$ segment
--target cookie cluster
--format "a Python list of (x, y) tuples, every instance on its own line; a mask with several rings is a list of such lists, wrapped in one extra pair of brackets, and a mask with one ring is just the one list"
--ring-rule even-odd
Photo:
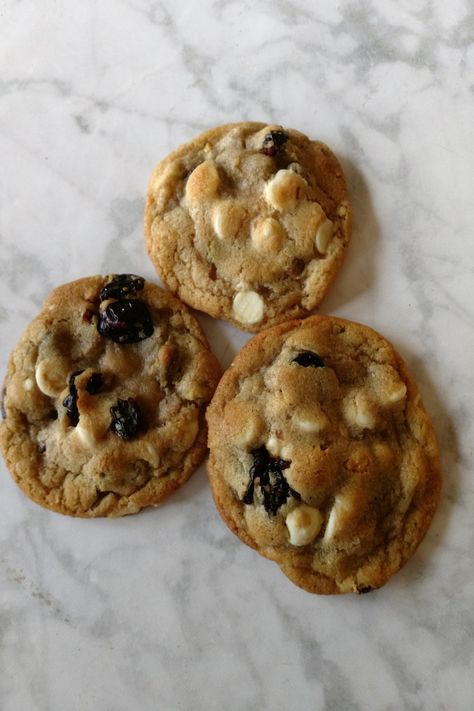
[[(11, 355), (2, 399), (0, 444), (13, 478), (34, 501), (57, 512), (86, 517), (119, 516), (159, 504), (190, 477), (209, 449), (208, 477), (216, 505), (226, 524), (241, 540), (278, 564), (287, 577), (305, 590), (318, 593), (367, 592), (384, 584), (414, 552), (429, 526), (439, 498), (441, 478), (435, 435), (411, 374), (393, 346), (368, 327), (338, 318), (309, 315), (324, 297), (340, 266), (351, 236), (351, 208), (341, 165), (327, 146), (281, 126), (247, 122), (222, 126), (206, 132), (165, 158), (154, 171), (149, 186), (145, 216), (145, 237), (149, 254), (168, 292), (132, 273), (90, 277), (55, 288)], [(219, 381), (220, 369), (199, 325), (183, 303), (259, 335), (248, 342)]]

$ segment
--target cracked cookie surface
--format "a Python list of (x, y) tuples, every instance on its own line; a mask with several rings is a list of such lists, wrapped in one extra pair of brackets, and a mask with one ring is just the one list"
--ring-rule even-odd
[(41, 505), (62, 513), (84, 517), (113, 516), (135, 513), (145, 507), (157, 505), (188, 479), (205, 455), (207, 431), (203, 412), (214, 391), (220, 375), (219, 367), (196, 320), (178, 300), (161, 288), (134, 275), (110, 275), (84, 278), (56, 288), (45, 302), (41, 312), (28, 327), (11, 355), (5, 382), (0, 429), (0, 446), (14, 479), (30, 498)]
[(221, 126), (205, 132), (164, 159), (155, 169), (149, 185), (145, 218), (145, 237), (149, 255), (166, 285), (186, 303), (215, 317), (227, 319), (243, 330), (256, 331), (293, 317), (306, 315), (319, 304), (340, 267), (351, 234), (351, 211), (342, 168), (328, 147), (297, 131), (263, 123), (246, 122)]
[(367, 326), (332, 317), (315, 316), (287, 322), (259, 334), (245, 345), (221, 380), (207, 411), (210, 454), (208, 473), (217, 509), (233, 532), (262, 555), (276, 561), (292, 582), (313, 593), (367, 592), (384, 584), (412, 555), (428, 529), (440, 495), (441, 475), (435, 435), (414, 381), (401, 357), (389, 342)]

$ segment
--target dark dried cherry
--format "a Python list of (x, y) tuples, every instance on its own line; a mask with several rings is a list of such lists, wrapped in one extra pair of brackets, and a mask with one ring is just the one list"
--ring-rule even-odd
[(323, 360), (318, 354), (311, 351), (301, 351), (292, 361), (304, 367), (315, 367), (317, 368), (326, 366)]
[[(85, 371), (81, 370), (73, 373), (70, 377), (68, 383), (69, 389), (69, 393), (63, 401), (63, 405), (66, 409), (67, 413), (75, 427), (79, 420), (79, 413), (77, 403), (78, 394), (75, 380), (77, 376)], [(86, 389), (90, 394), (94, 394), (98, 393), (103, 383), (101, 373), (96, 372), (91, 375), (86, 384)]]
[(368, 585), (358, 585), (357, 588), (357, 593), (360, 594), (365, 594), (370, 592), (374, 590), (374, 589), (372, 586)]
[(124, 298), (113, 302), (108, 305), (105, 310), (100, 312), (99, 321), (97, 327), (99, 334), (115, 342), (124, 344), (135, 343), (150, 337), (153, 333), (154, 328), (149, 311), (145, 303), (136, 299), (130, 299)]
[(143, 423), (141, 412), (137, 402), (132, 397), (125, 400), (119, 398), (116, 405), (110, 408), (112, 419), (110, 429), (122, 439), (129, 439), (135, 436), (142, 427)]
[(105, 285), (102, 289), (99, 296), (100, 300), (117, 299), (137, 292), (143, 290), (145, 280), (139, 276), (131, 274), (119, 274), (113, 276), (112, 280)]
[(289, 139), (288, 135), (284, 132), (280, 130), (274, 130), (276, 131), (271, 131), (265, 135), (262, 147), (261, 152), (268, 156), (273, 157), (280, 151), (283, 146)]
[(290, 487), (283, 474), (282, 471), (290, 466), (291, 462), (272, 457), (264, 446), (252, 452), (254, 462), (250, 470), (250, 480), (243, 498), (243, 502), (247, 504), (252, 504), (254, 499), (254, 491), (257, 478), (263, 498), (264, 507), (268, 514), (275, 515), (280, 507), (285, 504), (290, 495), (300, 501), (300, 495)]
[(63, 401), (63, 405), (67, 412), (68, 417), (70, 418), (73, 425), (76, 426), (79, 420), (79, 413), (77, 405), (77, 400), (78, 394), (77, 389), (75, 383), (75, 378), (83, 372), (83, 369), (72, 374), (69, 378), (68, 384), (69, 388), (69, 393)]
[(103, 380), (101, 374), (95, 371), (89, 378), (86, 384), (86, 389), (89, 394), (97, 394), (100, 390), (103, 384)]

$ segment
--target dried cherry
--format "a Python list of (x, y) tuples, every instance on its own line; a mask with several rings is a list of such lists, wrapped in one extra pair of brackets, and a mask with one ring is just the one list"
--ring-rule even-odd
[(300, 500), (300, 495), (290, 487), (283, 474), (282, 471), (290, 466), (291, 462), (281, 459), (272, 457), (264, 446), (252, 452), (253, 458), (253, 464), (250, 469), (250, 480), (245, 494), (242, 501), (247, 504), (252, 504), (254, 499), (254, 492), (256, 480), (258, 480), (263, 499), (263, 505), (268, 514), (275, 515), (280, 507), (284, 505), (291, 494), (295, 499)]

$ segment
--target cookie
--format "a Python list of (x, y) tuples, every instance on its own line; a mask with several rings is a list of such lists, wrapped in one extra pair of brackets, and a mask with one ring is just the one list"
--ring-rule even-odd
[(146, 507), (157, 505), (188, 479), (205, 455), (207, 431), (203, 412), (219, 380), (219, 368), (197, 321), (177, 299), (157, 286), (134, 275), (113, 275), (84, 278), (56, 288), (45, 302), (41, 312), (28, 327), (10, 357), (3, 400), (3, 420), (0, 424), (0, 446), (13, 477), (26, 494), (37, 503), (58, 512), (83, 517), (116, 516), (135, 513)]
[(149, 255), (166, 285), (186, 303), (217, 318), (224, 318), (243, 330), (256, 331), (294, 317), (306, 315), (320, 303), (340, 267), (351, 234), (351, 211), (342, 168), (328, 147), (319, 141), (312, 141), (298, 131), (264, 123), (246, 122), (221, 126), (205, 132), (164, 159), (155, 169), (149, 185), (145, 217), (145, 237)]
[(313, 316), (305, 320), (294, 320), (260, 333), (246, 344), (222, 379), (208, 409), (210, 459), (208, 471), (215, 503), (225, 522), (240, 539), (266, 557), (275, 561), (293, 582), (311, 593), (367, 592), (384, 584), (412, 555), (428, 529), (440, 495), (441, 478), (436, 439), (413, 378), (392, 345), (369, 327), (333, 317)]

